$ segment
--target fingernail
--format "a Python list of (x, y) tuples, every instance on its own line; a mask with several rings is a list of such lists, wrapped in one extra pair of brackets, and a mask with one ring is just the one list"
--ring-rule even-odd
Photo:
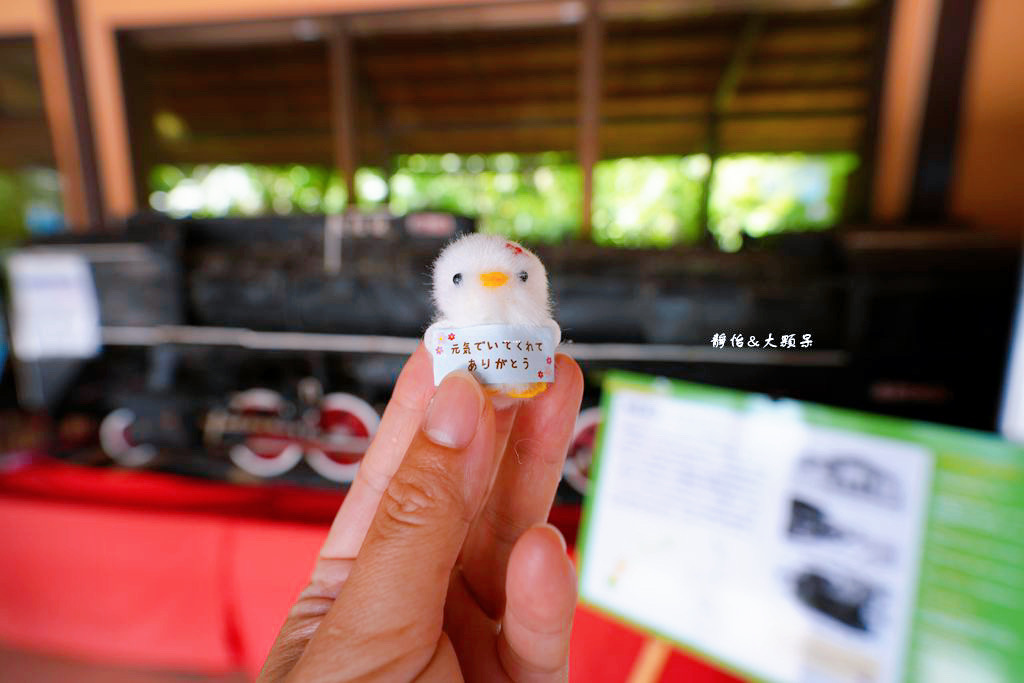
[(563, 552), (567, 552), (567, 543), (563, 535), (559, 529), (555, 526), (548, 522), (546, 522), (535, 526), (542, 527), (546, 527), (552, 530), (558, 538), (560, 542)]
[(424, 434), (436, 444), (450, 448), (461, 449), (469, 445), (475, 435), (485, 399), (478, 383), (468, 372), (456, 371), (445, 377), (432, 399), (427, 409), (423, 425)]

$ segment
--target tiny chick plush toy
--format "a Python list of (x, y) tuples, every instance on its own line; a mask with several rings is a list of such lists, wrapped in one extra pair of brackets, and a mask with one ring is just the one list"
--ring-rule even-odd
[(471, 234), (455, 240), (442, 250), (433, 266), (433, 297), (438, 314), (424, 335), (424, 342), (434, 361), (435, 386), (453, 369), (467, 369), (477, 377), (491, 396), (497, 409), (542, 393), (554, 379), (554, 356), (562, 331), (552, 318), (546, 270), (538, 257), (520, 245), (497, 235)]

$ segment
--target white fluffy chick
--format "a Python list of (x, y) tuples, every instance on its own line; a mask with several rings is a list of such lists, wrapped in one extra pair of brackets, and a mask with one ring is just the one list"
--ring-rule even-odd
[[(455, 240), (442, 250), (433, 266), (433, 299), (438, 312), (435, 320), (425, 333), (425, 339), (433, 339), (435, 329), (491, 324), (509, 324), (547, 327), (552, 331), (556, 345), (561, 341), (561, 331), (551, 314), (547, 273), (539, 258), (519, 244), (496, 235), (470, 234)], [(540, 393), (548, 387), (543, 382), (519, 385), (505, 384), (488, 388), (490, 393), (497, 394), (495, 404), (508, 404)]]

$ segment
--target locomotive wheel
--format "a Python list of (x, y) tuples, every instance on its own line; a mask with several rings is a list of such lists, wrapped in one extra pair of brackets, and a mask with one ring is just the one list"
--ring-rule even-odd
[(143, 467), (153, 460), (157, 454), (157, 449), (150, 444), (137, 444), (132, 441), (130, 434), (130, 430), (136, 419), (134, 412), (126, 408), (119, 408), (108, 414), (101, 423), (99, 430), (100, 443), (103, 451), (113, 460), (119, 464), (128, 467)]
[(320, 475), (329, 480), (341, 483), (351, 483), (355, 478), (364, 450), (331, 449), (329, 441), (331, 436), (351, 437), (370, 441), (376, 432), (380, 421), (378, 413), (370, 404), (355, 395), (344, 393), (331, 393), (324, 397), (321, 404), (320, 426), (325, 437), (322, 447), (307, 446), (306, 457), (307, 464)]
[[(302, 446), (293, 440), (283, 436), (272, 434), (251, 434), (243, 443), (234, 445), (229, 451), (229, 458), (238, 467), (248, 473), (261, 478), (278, 476), (292, 469), (302, 458)], [(266, 389), (258, 388), (242, 392), (232, 399), (231, 407), (245, 415), (262, 416), (280, 416), (287, 404), (277, 392)]]
[(232, 462), (243, 471), (258, 477), (275, 477), (290, 470), (302, 459), (302, 449), (300, 445), (295, 443), (288, 443), (282, 446), (274, 445), (274, 456), (262, 455), (251, 447), (251, 443), (255, 441), (265, 442), (278, 441), (270, 439), (248, 439), (245, 443), (237, 444), (230, 449), (229, 456)]
[(590, 479), (589, 473), (594, 453), (596, 434), (601, 421), (601, 409), (596, 406), (582, 410), (577, 418), (576, 423), (563, 470), (563, 475), (567, 483), (575, 490), (584, 496), (588, 493)]

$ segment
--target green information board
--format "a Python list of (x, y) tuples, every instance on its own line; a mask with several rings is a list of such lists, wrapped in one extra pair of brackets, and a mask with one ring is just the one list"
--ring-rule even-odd
[(1024, 449), (992, 435), (617, 371), (606, 376), (602, 401), (604, 420), (597, 440), (591, 491), (585, 503), (581, 549), (581, 601), (664, 638), (731, 671), (756, 680), (785, 682), (952, 681), (976, 683), (1024, 682)]

